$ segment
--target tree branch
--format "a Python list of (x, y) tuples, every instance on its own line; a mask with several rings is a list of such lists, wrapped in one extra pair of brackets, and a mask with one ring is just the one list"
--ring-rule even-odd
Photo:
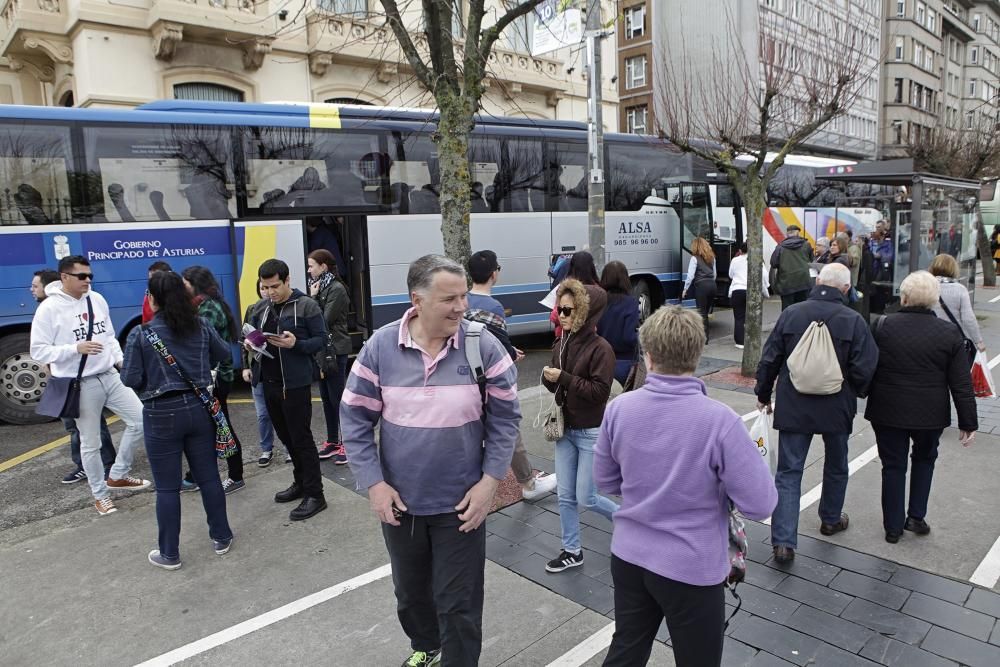
[(499, 18), (495, 24), (483, 32), (479, 50), (480, 56), (485, 64), (494, 45), (502, 32), (512, 23), (519, 18), (526, 15), (545, 0), (527, 0), (527, 1), (510, 9), (503, 15)]
[(400, 47), (414, 71), (419, 82), (430, 90), (434, 90), (434, 74), (423, 60), (417, 50), (402, 20), (396, 0), (379, 0), (385, 9), (387, 22), (395, 35)]

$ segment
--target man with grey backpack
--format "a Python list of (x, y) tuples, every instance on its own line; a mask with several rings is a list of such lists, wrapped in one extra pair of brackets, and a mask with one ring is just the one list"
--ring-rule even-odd
[(822, 494), (819, 505), (820, 533), (829, 536), (847, 529), (849, 518), (842, 512), (848, 479), (848, 443), (857, 409), (857, 398), (866, 395), (878, 361), (878, 350), (865, 319), (847, 306), (845, 296), (851, 287), (851, 271), (840, 263), (824, 266), (807, 300), (790, 306), (782, 312), (765, 345), (757, 373), (756, 393), (760, 409), (770, 409), (775, 382), (777, 387), (774, 403), (774, 427), (779, 433), (779, 452), (775, 482), (778, 493), (778, 504), (772, 516), (772, 544), (776, 562), (791, 562), (796, 548), (802, 473), (812, 439), (815, 434), (822, 435), (825, 448)]

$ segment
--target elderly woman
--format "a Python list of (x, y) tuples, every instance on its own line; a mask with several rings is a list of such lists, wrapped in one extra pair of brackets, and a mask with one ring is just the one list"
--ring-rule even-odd
[[(951, 423), (949, 392), (957, 410), (960, 441), (966, 447), (972, 443), (978, 426), (976, 405), (961, 336), (951, 323), (935, 317), (932, 309), (939, 300), (939, 283), (929, 272), (919, 271), (906, 276), (900, 287), (902, 307), (898, 313), (882, 317), (875, 324), (875, 339), (879, 349), (878, 365), (870, 389), (865, 416), (872, 424), (882, 465), (882, 508), (886, 542), (897, 543), (905, 529), (922, 536), (931, 532), (925, 516), (940, 436)], [(905, 506), (907, 461), (908, 453), (912, 461), (908, 506)]]
[(620, 396), (607, 407), (595, 452), (594, 477), (601, 492), (622, 495), (621, 509), (615, 514), (611, 570), (614, 583), (616, 630), (604, 665), (643, 665), (648, 661), (655, 636), (664, 617), (671, 637), (677, 665), (717, 666), (721, 664), (724, 626), (724, 583), (731, 571), (726, 549), (729, 500), (747, 517), (760, 520), (772, 514), (778, 498), (769, 470), (738, 415), (726, 405), (708, 397), (704, 383), (693, 376), (705, 343), (699, 315), (675, 305), (658, 309), (640, 328), (640, 341), (649, 375), (643, 388)]
[[(979, 350), (985, 351), (985, 347), (977, 320), (974, 313), (967, 288), (958, 281), (959, 273), (958, 263), (954, 257), (948, 254), (939, 254), (933, 260), (929, 268), (930, 273), (938, 279), (940, 294), (940, 300), (931, 306), (936, 316), (950, 323), (953, 317), (964, 337), (974, 342)], [(952, 314), (950, 318), (944, 307)]]

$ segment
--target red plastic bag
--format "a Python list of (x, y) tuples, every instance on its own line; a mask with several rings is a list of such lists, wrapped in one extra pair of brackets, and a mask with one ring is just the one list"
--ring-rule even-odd
[(979, 398), (992, 398), (996, 397), (996, 391), (994, 383), (985, 353), (978, 351), (975, 360), (971, 373), (972, 383), (975, 396)]

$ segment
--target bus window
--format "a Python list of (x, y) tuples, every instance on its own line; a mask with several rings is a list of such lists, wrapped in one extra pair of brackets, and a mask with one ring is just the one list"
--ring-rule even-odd
[(535, 138), (511, 136), (496, 136), (486, 137), (479, 135), (470, 140), (470, 165), (472, 169), (473, 189), (479, 182), (483, 187), (483, 196), (491, 212), (540, 212), (546, 210), (545, 191), (545, 175), (542, 168), (542, 145), (540, 140)]
[(732, 185), (726, 184), (720, 184), (716, 186), (716, 208), (732, 208), (737, 206), (735, 190)]
[(392, 193), (392, 205), (394, 213), (440, 214), (439, 196), (440, 192), (440, 180), (437, 147), (426, 132), (412, 132), (408, 133), (392, 132), (390, 139), (390, 154), (393, 158), (389, 173), (390, 192)]
[(981, 203), (982, 202), (992, 201), (995, 197), (997, 186), (997, 180), (984, 182), (982, 185), (979, 198)]
[(608, 151), (609, 161), (605, 172), (606, 184), (606, 210), (615, 211), (639, 210), (645, 201), (657, 188), (662, 189), (665, 180), (688, 178), (690, 158), (684, 154), (675, 153), (660, 145), (650, 142), (645, 143), (624, 142), (610, 144)]
[(587, 145), (580, 143), (557, 142), (551, 141), (546, 143), (546, 188), (547, 192), (546, 211), (586, 211), (588, 204), (587, 164), (588, 158)]
[(381, 203), (385, 187), (385, 177), (390, 160), (378, 150), (378, 135), (355, 132), (347, 133), (299, 128), (247, 128), (245, 136), (247, 182), (247, 207), (262, 212), (276, 212), (282, 209), (310, 207), (355, 207)]
[(228, 128), (213, 126), (96, 126), (83, 129), (87, 172), (85, 194), (94, 221), (126, 222), (201, 219), (228, 219), (236, 213), (232, 198), (231, 171), (228, 162), (229, 149)]
[(65, 127), (7, 123), (0, 132), (0, 180), (3, 190), (0, 194), (0, 225), (49, 224), (70, 222), (72, 218), (69, 184), (71, 176), (67, 166), (72, 164), (69, 129)]

